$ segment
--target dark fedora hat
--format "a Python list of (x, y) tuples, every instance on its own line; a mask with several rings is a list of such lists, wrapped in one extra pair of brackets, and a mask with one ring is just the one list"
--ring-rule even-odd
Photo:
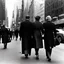
[(29, 19), (31, 17), (28, 15), (26, 15), (26, 19)]
[(36, 16), (35, 19), (38, 20), (40, 19), (40, 16)]

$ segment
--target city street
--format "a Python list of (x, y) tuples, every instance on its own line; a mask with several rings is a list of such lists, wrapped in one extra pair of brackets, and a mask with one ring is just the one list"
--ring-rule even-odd
[(8, 43), (8, 48), (4, 50), (3, 48), (3, 44), (1, 42), (0, 47), (0, 64), (64, 64), (64, 44), (60, 44), (60, 45), (54, 48), (53, 49), (52, 56), (51, 57), (52, 61), (50, 62), (48, 62), (45, 55), (45, 51), (43, 47), (43, 49), (40, 49), (39, 54), (39, 60), (36, 60), (35, 57), (35, 53), (34, 49), (32, 49), (31, 56), (27, 59), (24, 58), (24, 55), (21, 54), (21, 43), (18, 39), (18, 41), (12, 40), (12, 42), (10, 43)]
[[(19, 33), (19, 36), (25, 38), (24, 41), (26, 42), (30, 40), (30, 39), (34, 37), (38, 43), (37, 43), (36, 47), (41, 47), (42, 43), (40, 40), (41, 40), (41, 30), (43, 33), (42, 37), (46, 38), (47, 41), (49, 37), (50, 40), (50, 38), (52, 39), (48, 42), (47, 46), (48, 44), (51, 45), (49, 42), (51, 42), (51, 40), (53, 45), (53, 36), (58, 38), (60, 42), (63, 42), (64, 40), (64, 0), (0, 0), (0, 39), (2, 36), (2, 40), (0, 43), (0, 64), (64, 64), (64, 44), (61, 43), (61, 44), (57, 46), (52, 49), (51, 62), (48, 62), (47, 58), (46, 57), (46, 53), (43, 45), (43, 48), (39, 49), (39, 60), (36, 60), (35, 51), (35, 50), (33, 47), (31, 51), (31, 57), (30, 55), (28, 59), (24, 58), (26, 57), (22, 54), (22, 43), (19, 39), (19, 37), (17, 41), (14, 39), (9, 43), (8, 44), (7, 49), (2, 49), (7, 47), (5, 46), (4, 48), (4, 46), (1, 42), (6, 43), (4, 42), (9, 42), (10, 39), (8, 39), (12, 36), (16, 36), (15, 35), (17, 36)], [(56, 30), (56, 35), (55, 33)]]

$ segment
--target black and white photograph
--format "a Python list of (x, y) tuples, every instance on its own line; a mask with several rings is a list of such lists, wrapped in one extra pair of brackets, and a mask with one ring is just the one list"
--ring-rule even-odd
[(0, 0), (0, 64), (64, 64), (64, 0)]

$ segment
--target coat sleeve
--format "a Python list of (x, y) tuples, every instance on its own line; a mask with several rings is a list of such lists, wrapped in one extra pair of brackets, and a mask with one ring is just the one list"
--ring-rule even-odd
[(42, 24), (42, 32), (44, 35), (45, 31), (44, 24)]
[(54, 36), (56, 37), (57, 32), (55, 24), (54, 25)]
[(21, 23), (19, 32), (20, 36), (21, 39), (22, 36), (22, 23)]

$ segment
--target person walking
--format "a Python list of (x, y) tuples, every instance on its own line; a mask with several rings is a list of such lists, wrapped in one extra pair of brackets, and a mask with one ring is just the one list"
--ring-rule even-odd
[(48, 61), (51, 61), (52, 48), (54, 47), (54, 35), (56, 38), (56, 28), (54, 23), (52, 23), (52, 19), (51, 16), (48, 15), (46, 18), (46, 22), (44, 24), (43, 22), (44, 34), (44, 41), (46, 53), (46, 58), (47, 56)]
[(22, 22), (21, 21), (20, 30), (20, 35), (22, 42), (22, 54), (25, 54), (25, 58), (28, 58), (28, 53), (30, 56), (31, 52), (31, 45), (32, 47), (31, 42), (32, 29), (32, 23), (30, 21), (30, 16), (28, 14), (26, 17), (26, 20)]
[(39, 58), (39, 53), (38, 53), (40, 48), (43, 48), (43, 43), (42, 38), (43, 30), (42, 23), (38, 21), (40, 21), (40, 16), (36, 16), (35, 18), (34, 27), (34, 37), (35, 49), (35, 53), (37, 61)]
[(15, 30), (12, 30), (12, 39), (14, 39), (15, 35)]
[(4, 45), (4, 49), (6, 49), (7, 48), (8, 38), (9, 33), (7, 28), (6, 28), (4, 24), (2, 27), (2, 42)]
[(16, 29), (15, 32), (16, 42), (18, 38), (18, 29)]
[(0, 42), (1, 44), (1, 40), (2, 36), (1, 38), (2, 34), (1, 27), (0, 25)]
[(12, 37), (13, 33), (11, 29), (10, 32), (10, 37), (12, 41)]

